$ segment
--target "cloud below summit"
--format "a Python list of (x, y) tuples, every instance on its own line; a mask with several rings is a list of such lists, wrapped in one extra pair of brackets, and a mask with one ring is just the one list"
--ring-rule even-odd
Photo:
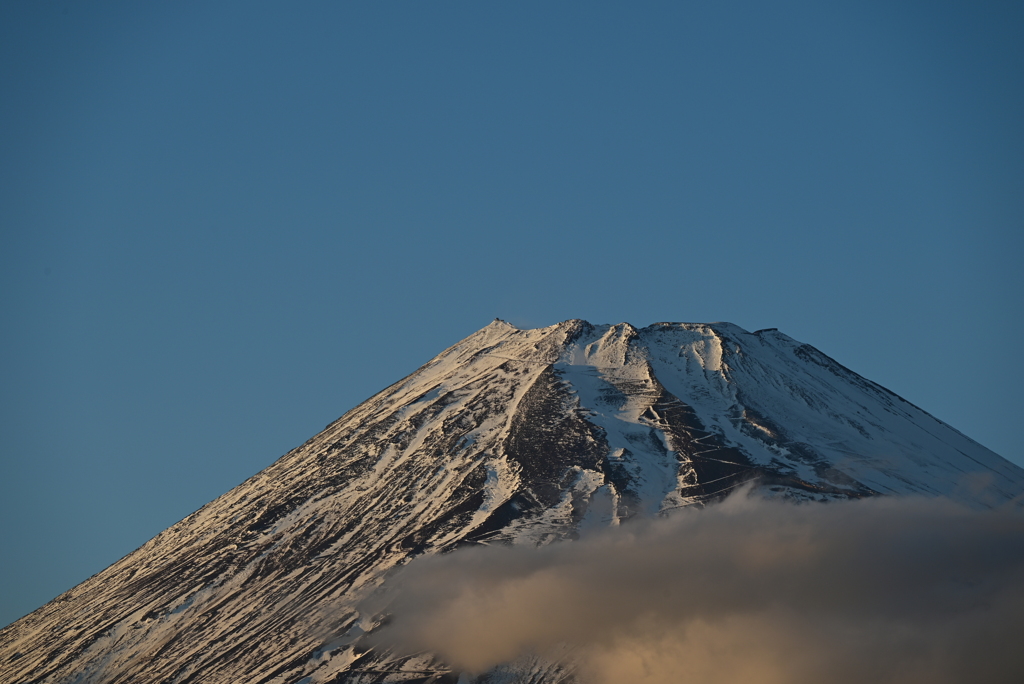
[(458, 668), (478, 672), (528, 654), (553, 654), (569, 643), (582, 680), (595, 683), (746, 682), (757, 684), (820, 682), (946, 683), (1019, 681), (1024, 674), (1024, 656), (1018, 638), (1024, 631), (1024, 515), (1014, 510), (974, 511), (941, 499), (891, 497), (820, 504), (793, 505), (739, 495), (702, 510), (685, 510), (667, 519), (637, 521), (574, 541), (537, 548), (485, 547), (417, 559), (387, 583), (388, 588), (367, 610), (386, 605), (395, 619), (375, 636), (380, 643), (435, 652)]

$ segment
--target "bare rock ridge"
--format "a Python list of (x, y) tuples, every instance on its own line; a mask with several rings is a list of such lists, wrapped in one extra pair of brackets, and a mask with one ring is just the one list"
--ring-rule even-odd
[(574, 537), (579, 530), (711, 501), (750, 481), (773, 497), (819, 500), (905, 493), (943, 495), (984, 507), (1012, 500), (1024, 493), (1024, 471), (911, 404), (773, 328), (750, 333), (732, 324), (658, 323), (639, 330), (626, 323), (610, 326), (572, 320), (542, 329), (520, 330), (498, 319), (351, 411), (268, 468), (167, 530), (107, 569), (0, 632), (0, 681), (7, 683), (313, 684), (326, 682), (453, 681), (458, 678), (428, 654), (401, 657), (364, 648), (358, 636), (371, 627), (353, 606), (380, 582), (387, 571), (419, 554), (444, 552), (466, 544), (500, 543), (537, 544)]

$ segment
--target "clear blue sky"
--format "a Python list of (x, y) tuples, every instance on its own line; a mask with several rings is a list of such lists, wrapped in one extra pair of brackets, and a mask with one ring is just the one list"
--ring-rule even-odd
[(1020, 2), (696, 2), (83, 3), (66, 1), (0, 4), (0, 399), (0, 625), (21, 616), (91, 575), (309, 438), (333, 419), (497, 316), (527, 328), (579, 317), (596, 323), (727, 320), (751, 330), (775, 326), (893, 390), (1018, 464), (1024, 464), (1020, 419), (1024, 214), (1024, 20)]

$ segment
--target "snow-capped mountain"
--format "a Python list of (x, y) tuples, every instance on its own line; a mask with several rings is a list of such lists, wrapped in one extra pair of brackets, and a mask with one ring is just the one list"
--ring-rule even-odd
[[(455, 681), (458, 677), (430, 655), (402, 656), (366, 649), (360, 637), (372, 624), (354, 606), (393, 569), (419, 554), (444, 552), (465, 544), (537, 544), (574, 537), (580, 530), (711, 501), (748, 482), (772, 496), (817, 500), (911, 493), (942, 495), (978, 506), (998, 505), (1024, 494), (1024, 471), (899, 397), (774, 329), (751, 333), (731, 324), (658, 323), (639, 330), (626, 323), (610, 326), (571, 320), (546, 328), (524, 331), (497, 320), (354, 409), (260, 473), (167, 530), (122, 560), (0, 632), (0, 682), (11, 683), (313, 684), (326, 682)], [(551, 663), (548, 680), (556, 681), (558, 665)]]

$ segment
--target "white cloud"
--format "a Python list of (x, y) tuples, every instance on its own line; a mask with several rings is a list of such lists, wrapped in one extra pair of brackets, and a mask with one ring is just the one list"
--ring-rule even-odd
[(575, 541), (538, 548), (477, 548), (416, 560), (390, 580), (382, 599), (394, 618), (375, 638), (408, 650), (433, 650), (458, 668), (479, 672), (527, 653), (547, 653), (572, 643), (582, 679), (593, 682), (799, 684), (803, 682), (1024, 682), (1024, 652), (1018, 640), (1024, 632), (1024, 515), (1014, 510), (976, 511), (939, 499), (892, 497), (799, 506), (740, 495), (702, 510), (686, 510), (668, 519), (638, 521)]

